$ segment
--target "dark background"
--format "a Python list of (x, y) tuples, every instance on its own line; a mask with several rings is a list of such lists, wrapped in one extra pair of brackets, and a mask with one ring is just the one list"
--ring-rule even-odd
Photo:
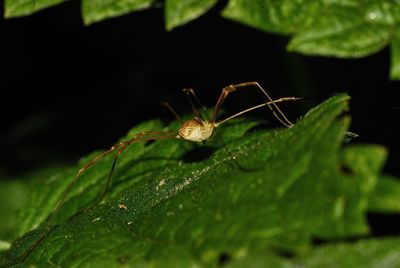
[[(1, 92), (0, 177), (6, 180), (31, 170), (60, 163), (72, 163), (85, 154), (94, 150), (108, 147), (137, 123), (152, 118), (162, 118), (167, 122), (174, 118), (158, 104), (160, 100), (169, 100), (179, 113), (189, 113), (190, 109), (180, 89), (192, 86), (207, 106), (213, 106), (223, 86), (244, 81), (258, 81), (276, 98), (283, 96), (312, 97), (300, 103), (283, 105), (290, 118), (299, 117), (312, 107), (337, 92), (348, 92), (351, 96), (352, 131), (361, 136), (352, 142), (382, 144), (391, 151), (384, 172), (400, 177), (398, 166), (400, 155), (398, 144), (399, 131), (397, 127), (400, 110), (400, 82), (389, 81), (390, 52), (388, 48), (374, 55), (361, 59), (340, 59), (304, 56), (286, 52), (285, 48), (289, 38), (263, 32), (222, 18), (219, 14), (226, 2), (222, 2), (201, 18), (170, 32), (165, 31), (162, 7), (131, 14), (85, 27), (81, 19), (79, 1), (71, 1), (20, 19), (0, 20), (0, 86)], [(232, 113), (246, 107), (260, 102), (260, 95), (254, 90), (245, 90), (230, 99), (224, 108)], [(399, 217), (372, 215), (371, 221), (376, 234), (397, 232), (393, 222)]]

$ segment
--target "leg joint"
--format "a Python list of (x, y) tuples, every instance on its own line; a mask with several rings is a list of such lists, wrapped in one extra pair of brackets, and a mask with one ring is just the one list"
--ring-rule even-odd
[(236, 90), (236, 89), (235, 85), (231, 85), (233, 84), (229, 85), (223, 88), (223, 93), (226, 93), (223, 95), (228, 95), (226, 94), (234, 91)]
[(184, 87), (183, 92), (188, 95), (192, 94), (195, 95), (194, 90), (191, 88), (185, 88)]

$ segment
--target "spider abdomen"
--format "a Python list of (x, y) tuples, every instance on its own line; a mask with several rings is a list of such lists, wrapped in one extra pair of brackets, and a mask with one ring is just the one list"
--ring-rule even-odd
[(205, 140), (207, 139), (212, 135), (214, 127), (210, 122), (204, 121), (201, 122), (195, 119), (191, 120), (189, 120), (183, 123), (180, 128), (179, 131), (179, 136), (184, 139), (196, 142), (200, 142)]

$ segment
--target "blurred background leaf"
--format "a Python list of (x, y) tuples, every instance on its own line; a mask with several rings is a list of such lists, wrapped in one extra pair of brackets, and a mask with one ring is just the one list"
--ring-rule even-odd
[[(243, 0), (229, 0), (222, 13), (224, 17), (240, 22), (264, 31), (293, 36), (288, 46), (288, 50), (307, 55), (331, 56), (345, 58), (365, 57), (378, 51), (391, 44), (392, 48), (392, 62), (390, 74), (390, 79), (399, 79), (400, 75), (396, 64), (399, 44), (397, 40), (399, 35), (400, 9), (400, 3), (392, 0), (378, 1), (370, 1), (366, 0), (358, 1), (348, 0), (324, 1), (303, 1)], [(81, 0), (83, 21), (88, 25), (105, 19), (123, 15), (135, 11), (147, 9), (159, 3), (154, 0)], [(216, 4), (217, 0), (193, 0), (187, 1), (165, 0), (165, 21), (166, 29), (170, 30), (194, 20), (208, 11), (212, 6)], [(45, 8), (61, 3), (66, 0), (5, 0), (5, 17), (17, 17), (31, 14)]]
[(379, 179), (376, 187), (375, 192), (372, 196), (369, 203), (369, 210), (373, 212), (380, 213), (400, 213), (400, 185), (397, 178), (387, 175), (380, 178)]
[(337, 243), (330, 245), (324, 245), (303, 255), (292, 259), (288, 259), (271, 254), (267, 252), (261, 252), (258, 254), (252, 253), (244, 257), (239, 258), (231, 262), (227, 262), (226, 267), (279, 267), (283, 267), (287, 268), (296, 267), (307, 267), (311, 268), (322, 267), (330, 268), (339, 267), (352, 267), (356, 268), (371, 267), (381, 267), (394, 268), (400, 266), (400, 258), (398, 252), (400, 249), (400, 238), (385, 239), (367, 239), (352, 243)]
[(130, 12), (146, 9), (146, 8), (150, 7), (154, 0), (82, 0), (82, 16), (85, 24), (89, 24), (97, 22), (105, 19), (123, 15)]
[(186, 1), (172, 0), (166, 0), (165, 3), (165, 13), (166, 29), (171, 30), (176, 27), (183, 25), (188, 22), (199, 17), (209, 10), (218, 0), (190, 0)]
[(5, 7), (5, 11), (4, 16), (7, 18), (17, 17), (29, 15), (33, 13), (41, 10), (61, 3), (67, 0), (5, 0), (4, 3)]

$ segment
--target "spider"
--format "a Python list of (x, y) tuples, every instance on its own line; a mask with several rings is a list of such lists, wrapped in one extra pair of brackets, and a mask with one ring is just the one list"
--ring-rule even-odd
[[(40, 236), (33, 245), (31, 245), (19, 259), (10, 265), (12, 265), (24, 260), (45, 238), (51, 230), (52, 221), (59, 210), (60, 210), (72, 188), (77, 182), (82, 173), (99, 160), (110, 154), (114, 153), (114, 159), (108, 177), (105, 189), (99, 200), (103, 198), (109, 188), (112, 176), (114, 170), (119, 156), (133, 143), (153, 140), (166, 139), (181, 139), (193, 142), (202, 142), (210, 138), (213, 134), (216, 128), (222, 124), (236, 117), (256, 109), (267, 106), (278, 120), (285, 126), (289, 128), (293, 125), (279, 108), (277, 103), (302, 99), (295, 97), (283, 97), (276, 100), (273, 100), (257, 81), (229, 85), (223, 88), (221, 93), (215, 105), (211, 118), (202, 118), (199, 111), (195, 106), (192, 98), (196, 101), (199, 106), (204, 109), (195, 93), (193, 89), (189, 88), (183, 90), (188, 99), (194, 114), (193, 118), (184, 122), (169, 103), (163, 102), (162, 104), (169, 109), (181, 124), (180, 128), (176, 131), (145, 131), (138, 133), (128, 140), (120, 142), (112, 146), (107, 150), (88, 162), (82, 167), (79, 170), (64, 192), (61, 198), (45, 223), (45, 227)], [(253, 87), (259, 90), (264, 96), (264, 102), (258, 105), (251, 107), (217, 122), (217, 117), (220, 111), (221, 106), (230, 93), (235, 92), (238, 88)]]

